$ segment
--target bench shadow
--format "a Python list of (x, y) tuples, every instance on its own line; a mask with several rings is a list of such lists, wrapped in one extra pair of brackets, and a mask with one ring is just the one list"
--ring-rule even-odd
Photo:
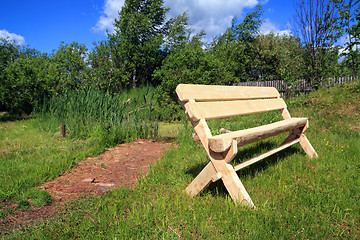
[[(246, 176), (251, 178), (255, 176), (255, 174), (259, 173), (276, 164), (284, 159), (289, 156), (301, 153), (300, 149), (292, 145), (291, 147), (270, 156), (241, 170), (237, 171), (237, 174), (241, 181)], [(278, 145), (272, 142), (261, 142), (247, 149), (239, 150), (235, 158), (230, 162), (233, 166), (238, 164), (258, 155), (263, 154), (264, 150), (269, 151), (277, 147)], [(203, 190), (199, 195), (205, 195), (220, 196), (218, 195), (229, 196), (228, 192), (221, 180), (219, 180), (213, 183), (212, 183)], [(186, 173), (191, 175), (195, 178), (206, 165), (209, 162), (197, 165), (188, 170)]]

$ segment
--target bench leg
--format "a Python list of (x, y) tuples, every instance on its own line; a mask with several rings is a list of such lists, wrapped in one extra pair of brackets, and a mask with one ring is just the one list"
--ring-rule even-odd
[(209, 152), (210, 161), (198, 175), (188, 186), (184, 192), (191, 196), (195, 196), (205, 188), (208, 184), (221, 178), (232, 199), (233, 199), (235, 203), (239, 203), (242, 205), (247, 205), (251, 207), (255, 207), (250, 197), (245, 188), (241, 182), (232, 165), (228, 164), (233, 158), (237, 152), (237, 144), (235, 140), (234, 140), (231, 147), (227, 152), (222, 154), (221, 153)]
[(221, 178), (232, 199), (233, 199), (235, 203), (239, 203), (242, 205), (246, 205), (251, 207), (255, 207), (254, 204), (246, 190), (235, 171), (232, 165), (228, 164), (223, 160), (214, 160), (212, 161), (217, 171), (221, 173)]
[(300, 139), (300, 144), (303, 149), (308, 155), (311, 158), (316, 157), (314, 158), (318, 158), (318, 155), (311, 144), (308, 140), (304, 134), (301, 134)]
[(209, 185), (212, 180), (210, 179), (217, 173), (212, 163), (210, 161), (204, 168), (197, 176), (188, 186), (185, 190), (185, 193), (189, 194), (190, 196), (194, 196), (196, 195), (200, 192), (208, 185)]
[(230, 148), (227, 153), (220, 154), (210, 151), (209, 158), (210, 156), (211, 161), (214, 166), (216, 171), (221, 174), (221, 178), (232, 199), (233, 199), (235, 203), (239, 203), (242, 205), (246, 205), (251, 207), (255, 207), (250, 197), (235, 171), (234, 167), (230, 164), (228, 164), (234, 157), (237, 153), (237, 143), (234, 139)]
[(310, 158), (316, 157), (317, 159), (318, 155), (314, 149), (311, 144), (303, 133), (306, 129), (296, 129), (279, 145), (281, 146), (287, 143), (296, 139), (299, 139), (299, 142), (301, 146), (306, 153)]

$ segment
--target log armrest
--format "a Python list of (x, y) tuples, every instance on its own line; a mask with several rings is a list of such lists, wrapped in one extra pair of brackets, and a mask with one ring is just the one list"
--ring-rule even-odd
[(209, 147), (212, 151), (217, 152), (223, 152), (227, 150), (231, 145), (234, 138), (237, 142), (238, 147), (254, 142), (273, 136), (286, 132), (305, 127), (306, 129), (308, 126), (308, 118), (290, 118), (288, 119), (269, 124), (253, 128), (231, 132), (219, 135), (213, 136), (209, 138)]

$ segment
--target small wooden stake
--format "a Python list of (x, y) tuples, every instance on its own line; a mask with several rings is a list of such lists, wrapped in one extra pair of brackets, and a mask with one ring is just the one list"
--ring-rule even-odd
[(65, 137), (66, 133), (66, 126), (64, 125), (62, 125), (62, 136)]

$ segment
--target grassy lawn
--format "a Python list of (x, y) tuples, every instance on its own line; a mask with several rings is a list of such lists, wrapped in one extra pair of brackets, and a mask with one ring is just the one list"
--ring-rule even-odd
[[(59, 133), (49, 132), (45, 132), (36, 127), (39, 123), (36, 119), (20, 120), (4, 122), (0, 123), (0, 149), (1, 153), (0, 162), (0, 199), (2, 199), (4, 204), (10, 202), (16, 202), (21, 207), (27, 208), (28, 204), (27, 199), (31, 198), (37, 207), (51, 202), (51, 196), (46, 192), (37, 190), (35, 187), (46, 181), (56, 177), (67, 169), (71, 168), (76, 162), (94, 154), (96, 154), (102, 151), (97, 145), (86, 141), (74, 140), (67, 138), (63, 138)], [(0, 210), (0, 217), (2, 217), (12, 210)]]
[[(237, 173), (256, 205), (256, 210), (235, 205), (220, 181), (213, 183), (198, 196), (191, 198), (182, 192), (208, 161), (206, 154), (199, 144), (193, 142), (188, 124), (184, 124), (177, 139), (180, 147), (169, 150), (161, 162), (151, 168), (148, 176), (142, 179), (136, 189), (121, 188), (103, 196), (70, 202), (57, 217), (27, 228), (4, 235), (4, 239), (67, 239), (71, 238), (94, 239), (125, 239), (129, 238), (166, 239), (238, 239), (242, 238), (257, 239), (328, 239), (339, 238), (360, 239), (360, 83), (322, 90), (288, 101), (289, 110), (294, 117), (310, 117), (310, 126), (306, 135), (319, 155), (318, 159), (310, 160), (298, 145), (270, 157)], [(51, 168), (70, 168), (76, 160), (99, 151), (88, 146), (86, 141), (75, 141), (58, 137), (52, 133), (42, 132), (38, 133), (34, 124), (35, 120), (0, 123), (2, 158), (0, 168), (1, 194), (12, 195), (16, 199), (28, 190), (22, 190), (29, 180), (12, 181), (22, 174), (21, 172), (30, 161), (31, 176), (32, 187), (42, 181), (54, 177)], [(280, 114), (260, 114), (253, 117), (236, 118), (232, 121), (212, 121), (210, 125), (214, 134), (220, 126), (229, 129), (241, 129), (277, 120)], [(276, 146), (285, 138), (286, 134), (240, 148), (235, 163), (259, 154)]]

